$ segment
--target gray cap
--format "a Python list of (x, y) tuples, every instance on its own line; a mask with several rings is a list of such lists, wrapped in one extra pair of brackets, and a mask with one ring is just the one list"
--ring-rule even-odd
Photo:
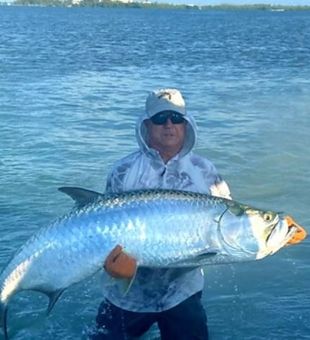
[(174, 111), (186, 116), (186, 111), (185, 102), (182, 95), (179, 90), (173, 89), (158, 89), (160, 90), (153, 91), (147, 96), (145, 107), (146, 113), (149, 118), (155, 115), (160, 112), (165, 111)]

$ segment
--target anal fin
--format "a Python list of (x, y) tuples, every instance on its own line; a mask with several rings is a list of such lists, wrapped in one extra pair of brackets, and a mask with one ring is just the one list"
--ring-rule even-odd
[(49, 303), (46, 311), (47, 315), (49, 315), (55, 305), (62, 293), (63, 293), (64, 289), (60, 289), (53, 292), (49, 293), (44, 293), (47, 294), (49, 298)]

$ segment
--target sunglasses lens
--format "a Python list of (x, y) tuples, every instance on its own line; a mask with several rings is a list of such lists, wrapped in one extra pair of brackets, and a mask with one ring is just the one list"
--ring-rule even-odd
[(160, 113), (159, 113), (150, 118), (153, 124), (158, 125), (163, 125), (167, 123), (168, 119), (170, 119), (173, 124), (182, 124), (185, 120), (182, 116), (181, 114), (175, 112), (169, 113), (171, 112), (162, 112)]
[(175, 124), (181, 124), (186, 120), (182, 117), (183, 116), (177, 113), (173, 113), (170, 117), (172, 123)]
[(151, 118), (152, 123), (156, 125), (162, 125), (166, 123), (168, 118), (168, 115), (164, 113), (159, 113), (157, 114), (152, 117)]

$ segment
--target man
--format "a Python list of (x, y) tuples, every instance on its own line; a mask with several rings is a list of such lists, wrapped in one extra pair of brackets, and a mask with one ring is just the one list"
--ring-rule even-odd
[[(136, 261), (123, 251), (119, 244), (110, 254), (106, 260), (104, 267), (107, 273), (116, 278), (133, 278), (131, 287), (126, 295), (122, 292), (117, 285), (110, 287), (105, 293), (105, 300), (99, 308), (97, 319), (97, 334), (92, 339), (133, 339), (141, 336), (156, 322), (163, 340), (175, 340), (208, 339), (207, 318), (201, 302), (201, 296), (204, 282), (202, 270), (198, 269), (191, 270), (177, 269), (158, 269), (136, 268)], [(116, 163), (107, 181), (107, 192), (118, 193), (124, 191), (155, 188), (184, 190), (205, 193), (230, 198), (230, 192), (227, 185), (218, 174), (213, 164), (208, 160), (191, 152), (196, 140), (196, 127), (193, 117), (187, 112), (182, 94), (177, 89), (162, 89), (150, 93), (146, 101), (146, 110), (137, 122), (136, 131), (136, 136), (139, 146), (139, 150), (122, 159)]]

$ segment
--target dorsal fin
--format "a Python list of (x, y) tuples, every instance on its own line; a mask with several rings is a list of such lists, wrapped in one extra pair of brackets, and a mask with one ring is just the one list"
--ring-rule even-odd
[(82, 207), (99, 199), (104, 197), (104, 195), (100, 193), (86, 189), (77, 187), (59, 187), (58, 190), (70, 196), (76, 203), (78, 207)]

